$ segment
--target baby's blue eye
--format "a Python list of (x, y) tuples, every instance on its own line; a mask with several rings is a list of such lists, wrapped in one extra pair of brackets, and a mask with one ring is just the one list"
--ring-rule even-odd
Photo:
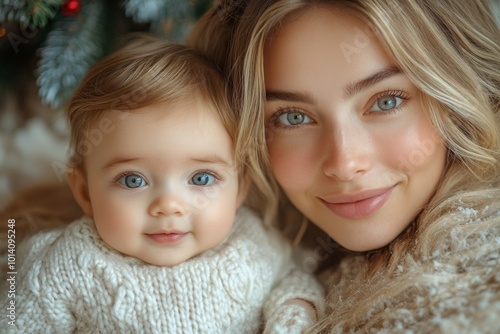
[(306, 124), (311, 122), (310, 118), (304, 114), (299, 112), (285, 112), (278, 117), (278, 121), (282, 124), (288, 126), (298, 125), (302, 124)]
[(210, 184), (216, 181), (216, 178), (212, 175), (208, 173), (204, 172), (200, 172), (202, 173), (197, 173), (191, 178), (190, 183), (200, 186), (205, 186)]
[(146, 182), (145, 181), (140, 175), (134, 174), (130, 174), (124, 176), (120, 178), (118, 182), (128, 188), (136, 188), (146, 186)]
[(398, 107), (404, 100), (402, 98), (394, 96), (387, 96), (379, 98), (373, 105), (372, 108), (373, 111), (386, 111), (391, 110)]

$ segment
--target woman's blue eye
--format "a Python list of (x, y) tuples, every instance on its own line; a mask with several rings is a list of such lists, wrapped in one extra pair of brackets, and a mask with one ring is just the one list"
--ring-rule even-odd
[(191, 183), (195, 185), (201, 186), (205, 186), (210, 184), (216, 181), (216, 178), (212, 175), (208, 173), (204, 172), (200, 173), (198, 173), (194, 175), (191, 179)]
[(119, 179), (119, 183), (123, 185), (128, 188), (136, 188), (146, 186), (146, 182), (145, 181), (140, 175), (134, 174), (131, 174), (123, 176)]
[(278, 117), (278, 122), (284, 125), (289, 126), (304, 124), (310, 123), (312, 121), (309, 117), (302, 113), (298, 112), (285, 112)]
[(388, 111), (396, 108), (404, 101), (402, 98), (394, 96), (386, 96), (379, 98), (372, 106), (371, 110), (376, 111)]

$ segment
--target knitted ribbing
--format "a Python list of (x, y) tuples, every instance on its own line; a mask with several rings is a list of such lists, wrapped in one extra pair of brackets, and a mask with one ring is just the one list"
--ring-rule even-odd
[[(111, 249), (100, 239), (91, 220), (83, 217), (63, 230), (54, 231), (33, 236), (25, 245), (25, 255), (19, 269), (17, 303), (17, 324), (16, 333), (67, 333), (76, 331), (85, 333), (255, 333), (261, 324), (261, 308), (275, 284), (293, 268), (290, 258), (290, 247), (279, 235), (264, 228), (260, 220), (247, 208), (242, 208), (238, 212), (233, 229), (229, 236), (217, 247), (174, 267), (158, 267), (147, 264), (137, 259), (125, 256)], [(305, 278), (296, 280), (299, 285), (309, 284), (310, 277), (301, 272), (291, 274)], [(284, 287), (288, 292), (276, 292), (294, 297), (298, 287), (292, 285)], [(308, 286), (310, 290), (317, 291), (317, 286)], [(320, 293), (310, 293), (315, 296)]]

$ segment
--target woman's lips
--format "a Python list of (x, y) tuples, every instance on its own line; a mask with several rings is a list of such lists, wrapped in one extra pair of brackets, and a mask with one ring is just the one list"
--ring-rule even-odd
[(187, 234), (188, 233), (174, 232), (172, 233), (158, 233), (146, 234), (146, 237), (147, 236), (155, 242), (161, 244), (176, 244), (180, 242)]
[(372, 214), (382, 207), (389, 198), (394, 187), (387, 188), (383, 188), (365, 191), (354, 194), (345, 194), (326, 199), (321, 197), (321, 199), (326, 206), (334, 213), (338, 216), (343, 218), (352, 220), (366, 217)]

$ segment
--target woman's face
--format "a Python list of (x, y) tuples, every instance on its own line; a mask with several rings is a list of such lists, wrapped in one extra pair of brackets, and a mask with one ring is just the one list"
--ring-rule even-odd
[(270, 37), (265, 51), (266, 111), (266, 126), (269, 154), (274, 175), (289, 198), (298, 209), (342, 246), (353, 251), (367, 251), (385, 246), (400, 234), (429, 201), (434, 192), (445, 167), (446, 147), (433, 127), (422, 104), (421, 93), (401, 71), (367, 24), (348, 11), (308, 9), (297, 18), (286, 23)]

